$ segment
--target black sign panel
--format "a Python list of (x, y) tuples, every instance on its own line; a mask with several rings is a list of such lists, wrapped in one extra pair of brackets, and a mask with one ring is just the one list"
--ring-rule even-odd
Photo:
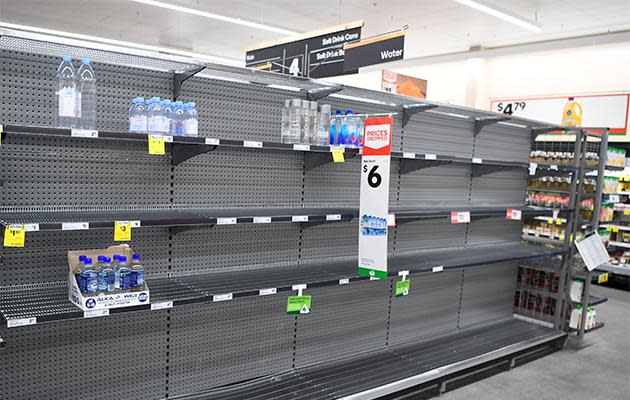
[(404, 32), (399, 33), (384, 35), (381, 39), (369, 39), (362, 43), (360, 42), (346, 46), (345, 53), (344, 69), (348, 71), (354, 71), (361, 67), (389, 62), (393, 61), (402, 60), (404, 55)]
[(319, 78), (347, 74), (357, 73), (358, 70), (344, 69), (344, 58), (345, 52), (342, 48), (344, 44), (360, 40), (361, 34), (361, 26), (342, 30), (283, 44), (252, 50), (246, 52), (246, 67), (255, 67), (271, 63), (271, 67), (266, 70), (299, 76), (305, 76), (315, 78)]

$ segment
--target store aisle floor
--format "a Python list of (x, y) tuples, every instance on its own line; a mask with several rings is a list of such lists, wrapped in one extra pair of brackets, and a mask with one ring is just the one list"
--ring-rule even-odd
[(604, 328), (587, 335), (583, 347), (578, 349), (574, 346), (506, 372), (444, 394), (440, 399), (447, 400), (468, 400), (472, 399), (495, 400), (557, 400), (561, 399), (582, 400), (613, 400), (630, 399), (630, 292), (593, 285), (594, 296), (608, 297), (609, 301), (597, 307), (599, 320), (607, 323)]

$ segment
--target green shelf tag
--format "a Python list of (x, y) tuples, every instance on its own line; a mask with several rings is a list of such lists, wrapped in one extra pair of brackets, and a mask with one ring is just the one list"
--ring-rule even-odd
[(396, 282), (395, 295), (397, 297), (406, 296), (409, 294), (410, 286), (410, 281), (411, 280), (407, 279), (405, 280)]
[(287, 314), (309, 314), (311, 310), (311, 295), (304, 295), (302, 296), (289, 296), (287, 302)]

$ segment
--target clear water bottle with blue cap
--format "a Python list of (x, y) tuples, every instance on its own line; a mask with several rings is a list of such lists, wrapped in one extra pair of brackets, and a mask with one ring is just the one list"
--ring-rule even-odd
[(106, 256), (99, 256), (98, 281), (98, 292), (106, 293), (114, 290), (115, 286), (115, 273), (111, 265), (111, 258)]
[(77, 114), (79, 122), (78, 126), (83, 129), (88, 129), (92, 130), (96, 129), (97, 98), (96, 87), (96, 78), (89, 58), (83, 58), (79, 69), (76, 76), (77, 84), (77, 92), (78, 96), (77, 107), (78, 109)]
[(61, 63), (58, 67), (55, 77), (54, 118), (54, 126), (62, 128), (73, 128), (77, 127), (78, 114), (77, 114), (79, 97), (75, 77), (75, 71), (70, 55), (64, 55)]
[(120, 285), (119, 289), (123, 291), (129, 291), (131, 287), (131, 271), (128, 265), (127, 258), (126, 256), (119, 256), (119, 262), (118, 266), (120, 281)]
[(177, 136), (184, 136), (184, 129), (186, 117), (186, 111), (184, 105), (182, 101), (174, 102), (173, 110), (174, 132), (172, 132), (172, 135)]
[(358, 147), (358, 138), (356, 124), (356, 118), (353, 114), (352, 110), (347, 110), (345, 118), (343, 119), (346, 125), (345, 144), (346, 147)]
[(74, 270), (75, 279), (78, 287), (81, 292), (85, 292), (84, 285), (81, 278), (81, 273), (83, 270), (85, 266), (85, 261), (87, 257), (84, 255), (80, 255), (78, 259), (78, 261), (77, 265)]
[(164, 134), (164, 127), (162, 109), (162, 103), (159, 97), (153, 97), (148, 101), (147, 120), (147, 127), (148, 133), (153, 134)]
[(97, 272), (92, 263), (92, 259), (87, 256), (84, 262), (84, 267), (81, 273), (81, 280), (85, 281), (84, 286), (85, 290), (84, 293), (91, 294), (96, 293), (98, 289), (98, 279)]
[(137, 97), (132, 100), (132, 105), (129, 112), (129, 132), (147, 134), (147, 110), (144, 97)]
[(184, 136), (198, 136), (198, 116), (196, 108), (196, 102), (190, 102), (186, 104), (185, 110), (186, 112), (185, 127)]
[(114, 284), (114, 288), (119, 290), (120, 286), (120, 276), (119, 269), (120, 255), (118, 254), (114, 254), (112, 258), (112, 268), (114, 271), (115, 279)]
[(139, 254), (132, 254), (131, 271), (131, 287), (132, 291), (142, 291), (144, 288), (144, 270), (142, 265), (140, 259), (141, 258)]
[(173, 103), (169, 100), (163, 100), (162, 102), (163, 124), (164, 124), (163, 128), (163, 132), (166, 134), (173, 135), (175, 129), (173, 115)]

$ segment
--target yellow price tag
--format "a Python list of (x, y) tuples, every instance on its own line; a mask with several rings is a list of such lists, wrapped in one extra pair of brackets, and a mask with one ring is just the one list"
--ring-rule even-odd
[(150, 155), (165, 155), (165, 145), (164, 136), (158, 135), (148, 134), (148, 150)]
[(130, 221), (115, 221), (114, 226), (114, 241), (131, 241), (131, 225)]
[(26, 230), (25, 225), (19, 224), (12, 224), (5, 227), (4, 238), (4, 247), (24, 247), (25, 241), (25, 234)]
[(619, 232), (619, 228), (617, 227), (612, 227), (612, 231), (613, 233), (617, 233)]
[(556, 220), (556, 225), (561, 225), (562, 223), (562, 221), (560, 220)]
[(332, 153), (333, 161), (336, 163), (341, 163), (345, 162), (344, 153), (342, 149), (340, 148), (334, 148), (332, 149)]
[(598, 276), (598, 283), (604, 283), (608, 281), (609, 275), (608, 273), (603, 273)]
[(623, 214), (627, 216), (628, 215), (630, 215), (630, 210), (626, 209), (623, 211)]
[(552, 219), (548, 219), (547, 222), (548, 220), (548, 224), (553, 224), (554, 220)]

